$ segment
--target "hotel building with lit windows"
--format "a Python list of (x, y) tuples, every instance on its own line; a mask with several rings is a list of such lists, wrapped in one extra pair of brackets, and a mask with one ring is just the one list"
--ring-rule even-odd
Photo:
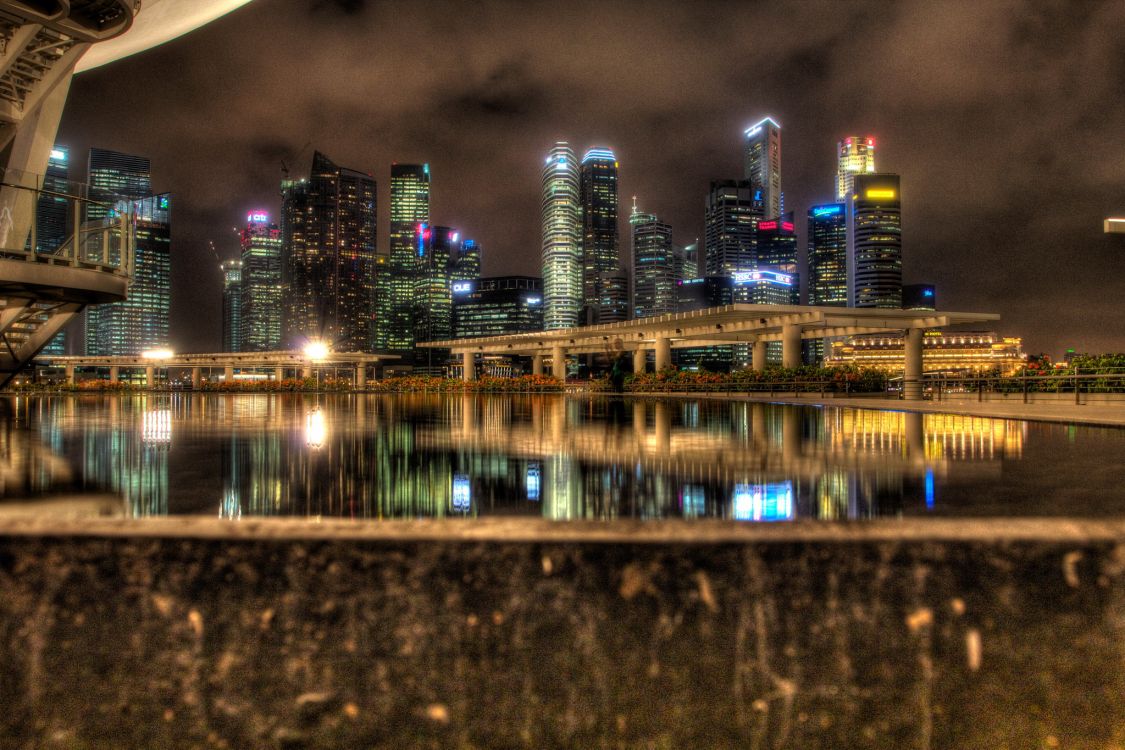
[[(1026, 362), (1026, 356), (1022, 350), (1022, 339), (1018, 337), (1002, 337), (991, 331), (926, 331), (923, 337), (923, 372), (950, 374), (981, 374), (997, 372), (1002, 375), (1011, 375), (1022, 369)], [(825, 361), (826, 366), (851, 366), (880, 369), (892, 373), (901, 373), (905, 349), (903, 336), (887, 334), (863, 334), (834, 342)]]

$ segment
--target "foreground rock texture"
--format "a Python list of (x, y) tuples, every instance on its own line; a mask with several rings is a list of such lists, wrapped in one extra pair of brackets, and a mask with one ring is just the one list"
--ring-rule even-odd
[(1125, 748), (1125, 543), (1008, 542), (771, 539), (744, 543), (617, 543), (406, 540), (251, 540), (0, 536), (0, 746), (7, 748), (825, 748)]

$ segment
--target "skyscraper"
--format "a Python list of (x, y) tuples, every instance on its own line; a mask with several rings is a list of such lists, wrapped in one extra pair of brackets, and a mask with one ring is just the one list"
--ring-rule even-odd
[(379, 300), (385, 318), (386, 350), (406, 354), (414, 349), (416, 321), (421, 313), (414, 295), (420, 270), (417, 234), (419, 225), (430, 223), (431, 179), (429, 164), (403, 164), (393, 163), (391, 167), (390, 200), (390, 257), (386, 269), (388, 300)]
[(237, 259), (231, 259), (221, 262), (220, 266), (223, 277), (222, 316), (222, 352), (243, 352), (242, 341), (243, 260)]
[(809, 274), (808, 289), (809, 304), (824, 306), (848, 306), (847, 255), (847, 232), (844, 206), (838, 203), (811, 206), (808, 213), (808, 243), (807, 247)]
[(848, 195), (852, 193), (854, 176), (858, 174), (867, 174), (876, 172), (875, 159), (875, 138), (870, 137), (848, 136), (838, 144), (837, 202), (845, 202)]
[(148, 158), (97, 148), (91, 148), (88, 157), (88, 178), (90, 203), (86, 204), (86, 220), (91, 221), (105, 219), (118, 200), (135, 200), (152, 196), (150, 166)]
[(720, 276), (753, 269), (756, 263), (755, 248), (755, 235), (757, 222), (761, 217), (760, 204), (755, 201), (755, 191), (750, 181), (721, 180), (711, 183), (706, 205), (705, 224), (705, 268), (707, 276)]
[[(35, 225), (36, 230), (35, 237), (36, 251), (40, 253), (53, 253), (63, 245), (67, 237), (68, 213), (68, 201), (63, 195), (74, 194), (69, 188), (69, 151), (67, 147), (55, 145), (50, 154), (42, 185), (43, 191), (37, 199)], [(54, 336), (40, 352), (44, 355), (65, 355), (67, 333), (64, 329)]]
[[(444, 340), (452, 337), (452, 272), (461, 253), (460, 233), (448, 227), (433, 226), (423, 223), (416, 226), (416, 243), (419, 266), (414, 292), (420, 315), (416, 322), (415, 337), (416, 341)], [(429, 359), (431, 350), (420, 353)]]
[(458, 338), (489, 336), (516, 333), (528, 333), (542, 330), (542, 313), (541, 280), (535, 277), (517, 276), (502, 276), (455, 282), (453, 286), (453, 298), (455, 325), (454, 336)]
[(171, 295), (171, 204), (169, 193), (133, 201), (136, 229), (134, 275), (127, 299), (121, 302), (87, 307), (86, 355), (103, 356), (136, 355), (148, 350), (168, 348), (169, 344), (169, 315)]
[(580, 324), (580, 314), (583, 302), (582, 229), (578, 163), (573, 152), (566, 142), (558, 142), (546, 158), (542, 173), (542, 249), (544, 329), (571, 328)]
[(281, 348), (282, 314), (282, 235), (278, 225), (270, 222), (269, 214), (261, 209), (248, 213), (246, 224), (241, 232), (241, 254), (242, 270), (239, 351), (275, 351)]
[(900, 180), (897, 174), (875, 173), (854, 176), (854, 192), (848, 196), (846, 208), (848, 255), (849, 306), (902, 309), (902, 261)]
[(761, 190), (764, 207), (764, 218), (775, 218), (781, 215), (781, 126), (771, 118), (767, 117), (748, 128), (745, 132), (744, 175), (756, 190)]
[(756, 271), (772, 271), (788, 278), (788, 300), (777, 304), (800, 304), (800, 293), (798, 269), (797, 237), (792, 213), (786, 213), (777, 218), (758, 223), (756, 235)]
[(630, 219), (632, 242), (633, 272), (633, 318), (650, 317), (674, 312), (676, 305), (675, 263), (671, 226), (659, 220), (656, 215), (640, 212), (634, 204)]
[(283, 283), (285, 287), (283, 315), (283, 344), (292, 347), (314, 339), (325, 340), (337, 351), (370, 351), (372, 347), (376, 261), (376, 180), (368, 174), (338, 166), (324, 155), (315, 152), (309, 180), (283, 182)]
[(580, 169), (580, 190), (583, 232), (583, 302), (585, 314), (580, 322), (587, 323), (603, 322), (600, 309), (602, 275), (617, 272), (619, 265), (618, 197), (618, 163), (612, 150), (602, 147), (594, 147), (587, 150), (582, 159)]
[[(459, 242), (458, 254), (450, 260), (452, 265), (450, 274), (453, 281), (463, 281), (479, 279), (481, 275), (481, 247), (474, 239), (464, 239)], [(457, 242), (460, 237), (454, 237), (452, 241)]]

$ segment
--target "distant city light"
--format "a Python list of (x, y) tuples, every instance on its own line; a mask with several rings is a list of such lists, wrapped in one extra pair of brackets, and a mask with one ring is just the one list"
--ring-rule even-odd
[(814, 217), (822, 217), (822, 216), (839, 214), (842, 210), (842, 206), (839, 204), (835, 204), (831, 206), (827, 206), (817, 207), (813, 209), (813, 213)]
[(50, 159), (53, 159), (57, 161), (67, 161), (67, 155), (64, 151), (57, 149), (52, 149), (50, 153)]
[(325, 342), (317, 340), (318, 341), (310, 341), (304, 348), (304, 354), (310, 359), (314, 361), (318, 361), (326, 359), (331, 351)]
[(758, 228), (765, 231), (777, 229), (778, 223), (777, 221), (768, 221), (759, 223)]
[(468, 292), (472, 290), (472, 282), (456, 282), (452, 284), (452, 291), (455, 293), (463, 293)]
[(770, 117), (768, 116), (748, 128), (745, 132), (746, 137), (752, 137), (758, 134), (761, 130), (764, 124), (769, 123), (780, 130), (780, 125)]
[(794, 231), (794, 224), (791, 222), (781, 222), (781, 227), (783, 231)]
[(892, 199), (896, 197), (896, 191), (892, 189), (867, 189), (864, 196), (868, 199)]
[(269, 219), (269, 215), (268, 212), (262, 211), (254, 211), (247, 214), (247, 223), (268, 223)]
[(149, 443), (170, 443), (172, 430), (171, 423), (171, 410), (154, 410), (144, 412), (142, 427), (142, 441)]
[(143, 352), (141, 355), (144, 359), (159, 360), (168, 359), (174, 356), (174, 352), (169, 349), (156, 349)]
[(1125, 218), (1109, 218), (1105, 220), (1104, 229), (1104, 233), (1112, 233), (1125, 234)]

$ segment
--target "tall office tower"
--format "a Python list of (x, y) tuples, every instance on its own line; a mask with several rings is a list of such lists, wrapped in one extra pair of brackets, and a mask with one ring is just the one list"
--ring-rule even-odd
[(854, 192), (848, 197), (846, 208), (848, 259), (849, 306), (902, 309), (902, 258), (900, 180), (897, 174), (875, 173), (854, 176)]
[(323, 340), (337, 351), (371, 351), (372, 345), (376, 259), (376, 181), (371, 175), (338, 166), (321, 153), (315, 152), (309, 180), (283, 183), (283, 343), (291, 347), (299, 347), (309, 340)]
[(417, 242), (417, 226), (430, 223), (431, 193), (431, 178), (429, 164), (403, 164), (393, 163), (391, 167), (390, 200), (390, 254), (386, 277), (389, 297), (380, 307), (384, 309), (386, 338), (385, 349), (405, 354), (413, 352), (415, 327), (420, 311), (414, 295), (420, 269)]
[(640, 212), (634, 204), (630, 219), (632, 242), (633, 274), (633, 318), (650, 317), (674, 312), (676, 303), (675, 265), (671, 226), (661, 221), (654, 215)]
[[(455, 281), (468, 281), (480, 278), (481, 272), (481, 247), (474, 239), (462, 239), (459, 244), (459, 251), (456, 257), (451, 259), (451, 279)], [(451, 239), (455, 242), (459, 241), (459, 236), (455, 236)]]
[[(461, 252), (460, 233), (450, 228), (421, 223), (416, 228), (416, 244), (419, 267), (414, 290), (414, 295), (419, 312), (414, 335), (416, 341), (431, 341), (452, 338), (452, 305), (451, 292), (453, 280), (452, 275)], [(428, 351), (421, 354), (428, 357)]]
[(544, 326), (546, 330), (578, 326), (582, 321), (580, 316), (583, 301), (582, 228), (578, 164), (573, 152), (566, 142), (557, 142), (546, 158), (542, 173), (542, 251)]
[(261, 209), (248, 213), (246, 223), (241, 232), (241, 259), (242, 265), (240, 341), (239, 352), (274, 351), (281, 349), (282, 317), (282, 234), (279, 225), (270, 222), (269, 214)]
[(706, 205), (705, 224), (705, 271), (708, 276), (720, 276), (753, 269), (756, 261), (755, 248), (755, 235), (757, 223), (762, 216), (760, 206), (755, 203), (755, 191), (749, 181), (712, 181)]
[(756, 270), (777, 272), (790, 278), (789, 299), (784, 304), (800, 304), (797, 240), (792, 213), (786, 213), (777, 218), (758, 223), (756, 235)]
[(771, 117), (766, 117), (745, 131), (744, 172), (745, 178), (750, 181), (756, 190), (761, 190), (764, 207), (764, 218), (775, 218), (781, 215), (781, 128)]
[(87, 309), (86, 340), (86, 354), (94, 356), (115, 356), (136, 355), (148, 350), (165, 349), (169, 346), (169, 315), (171, 295), (171, 201), (168, 193), (132, 202), (136, 227), (134, 277), (127, 299), (121, 302), (93, 306)]
[(618, 201), (618, 163), (612, 150), (601, 147), (594, 147), (587, 150), (582, 159), (580, 169), (580, 189), (583, 235), (582, 239), (583, 291), (584, 314), (581, 322), (590, 324), (602, 322), (599, 308), (601, 296), (600, 283), (602, 275), (617, 272), (619, 265)]
[(807, 247), (809, 274), (808, 289), (809, 304), (823, 306), (848, 306), (847, 255), (847, 236), (844, 206), (838, 203), (811, 206), (808, 213), (808, 242)]
[(138, 200), (152, 195), (149, 159), (104, 149), (91, 148), (88, 157), (88, 178), (90, 203), (86, 204), (85, 220), (90, 221), (101, 220), (107, 217), (115, 204), (121, 200)]
[(243, 352), (242, 343), (243, 328), (242, 313), (243, 287), (243, 261), (238, 259), (232, 259), (221, 262), (220, 266), (223, 277), (222, 316), (222, 352)]
[[(51, 151), (42, 184), (43, 191), (38, 198), (36, 207), (35, 230), (35, 250), (40, 253), (52, 253), (58, 250), (67, 239), (68, 209), (68, 201), (63, 195), (74, 194), (69, 188), (69, 151), (67, 147), (56, 145)], [(40, 354), (57, 356), (66, 354), (67, 332), (64, 330), (55, 335), (42, 350)]]
[(620, 267), (614, 271), (600, 274), (599, 281), (598, 323), (604, 323), (621, 322), (629, 319), (630, 301), (630, 275), (628, 269)]
[(875, 138), (869, 137), (849, 136), (838, 143), (837, 202), (845, 202), (848, 195), (852, 193), (854, 178), (856, 174), (864, 174), (875, 173)]
[[(734, 279), (729, 275), (687, 278), (677, 282), (676, 312), (685, 312), (732, 304), (734, 300)], [(719, 372), (731, 370), (733, 350), (738, 347), (726, 346), (710, 346), (708, 347), (690, 347), (673, 350), (673, 359), (679, 367), (696, 370), (703, 369)]]
[(685, 279), (698, 277), (699, 271), (699, 241), (687, 245), (674, 247), (674, 277), (677, 282)]

